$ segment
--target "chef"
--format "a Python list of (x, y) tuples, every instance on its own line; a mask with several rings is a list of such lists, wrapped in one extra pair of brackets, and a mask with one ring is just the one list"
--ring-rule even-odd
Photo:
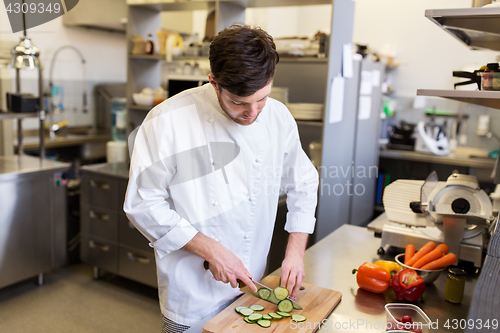
[[(207, 85), (185, 91), (168, 99), (151, 110), (135, 134), (131, 158), (130, 175), (124, 207), (125, 212), (132, 223), (150, 242), (150, 246), (155, 249), (160, 303), (164, 332), (182, 332), (198, 321), (223, 309), (241, 293), (238, 288), (238, 278), (256, 292), (252, 279), (258, 282), (263, 276), (273, 233), (279, 196), (286, 193), (288, 211), (285, 229), (289, 234), (285, 257), (282, 263), (281, 285), (289, 290), (291, 298), (295, 298), (305, 275), (303, 261), (308, 235), (314, 231), (317, 198), (318, 174), (301, 147), (296, 123), (285, 105), (269, 97), (276, 64), (280, 61), (272, 37), (261, 29), (240, 25), (232, 25), (219, 33), (210, 44), (210, 72)], [(204, 267), (204, 261), (209, 262), (207, 271)]]

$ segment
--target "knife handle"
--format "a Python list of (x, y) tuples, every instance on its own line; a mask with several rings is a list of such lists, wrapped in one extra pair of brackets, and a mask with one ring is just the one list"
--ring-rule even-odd
[[(244, 282), (239, 279), (237, 279), (238, 287), (241, 288), (245, 287), (247, 285)], [(209, 269), (209, 262), (205, 260), (203, 263), (203, 267), (207, 270)]]

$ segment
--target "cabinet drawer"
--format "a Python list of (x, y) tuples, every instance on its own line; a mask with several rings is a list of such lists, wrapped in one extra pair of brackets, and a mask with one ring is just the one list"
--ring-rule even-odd
[(153, 250), (147, 252), (122, 246), (119, 246), (119, 274), (130, 279), (140, 282), (153, 287), (157, 287), (157, 279), (155, 258)]
[(80, 255), (82, 261), (90, 265), (96, 266), (103, 269), (113, 273), (117, 273), (117, 261), (118, 253), (117, 245), (105, 240), (90, 236), (86, 235), (82, 235), (82, 239)]
[(81, 210), (81, 227), (82, 233), (88, 234), (96, 236), (107, 239), (112, 241), (117, 242), (118, 238), (118, 228), (117, 215), (115, 211), (102, 208), (96, 208), (82, 203)]
[(118, 181), (114, 179), (110, 179), (109, 177), (101, 177), (85, 173), (82, 175), (81, 186), (81, 202), (89, 204), (116, 210), (118, 206)]
[(150, 251), (153, 249), (149, 245), (149, 241), (130, 223), (128, 219), (124, 213), (119, 214), (119, 241), (121, 245), (137, 248), (146, 251)]

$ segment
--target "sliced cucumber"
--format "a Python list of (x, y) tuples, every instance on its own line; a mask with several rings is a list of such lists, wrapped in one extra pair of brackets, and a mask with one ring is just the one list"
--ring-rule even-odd
[(254, 304), (250, 306), (250, 310), (251, 309), (255, 311), (262, 311), (266, 308), (262, 305), (258, 304)]
[(271, 292), (270, 290), (265, 288), (262, 288), (258, 290), (258, 294), (261, 299), (267, 300), (271, 294)]
[(247, 323), (251, 324), (255, 324), (257, 322), (249, 320), (248, 317), (244, 317), (244, 321)]
[(244, 309), (240, 309), (239, 312), (242, 315), (246, 317), (254, 313), (254, 311), (252, 309), (248, 308), (242, 308)]
[(265, 320), (264, 319), (257, 321), (257, 324), (262, 327), (265, 328), (269, 328), (271, 325), (271, 321), (269, 320)]
[(280, 311), (275, 313), (277, 313), (277, 314), (282, 316), (283, 317), (291, 317), (291, 314), (286, 312), (282, 312)]
[(240, 313), (240, 310), (244, 308), (248, 308), (244, 306), (237, 306), (236, 308), (235, 306), (235, 311), (238, 313)]
[(268, 315), (272, 317), (274, 319), (278, 320), (283, 318), (282, 316), (276, 313), (269, 313)]
[(292, 320), (294, 320), (296, 322), (302, 322), (306, 320), (307, 318), (305, 316), (298, 314), (292, 314)]
[(288, 299), (283, 299), (285, 300), (280, 301), (278, 305), (278, 310), (281, 312), (285, 312), (287, 313), (292, 311), (293, 310), (293, 306), (292, 302)]
[(268, 314), (264, 314), (263, 317), (264, 320), (272, 320), (273, 318)]
[(276, 298), (276, 299), (281, 300), (283, 300), (287, 298), (289, 294), (289, 292), (286, 288), (278, 286), (273, 291)]
[(263, 317), (263, 315), (259, 313), (253, 313), (247, 317), (248, 319), (249, 320), (255, 322), (262, 319)]

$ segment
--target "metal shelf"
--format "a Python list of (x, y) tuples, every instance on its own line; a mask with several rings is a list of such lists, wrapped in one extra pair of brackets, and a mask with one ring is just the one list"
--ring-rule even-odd
[(153, 54), (155, 55), (143, 54), (130, 54), (128, 55), (129, 59), (148, 60), (165, 60), (165, 55)]
[(500, 51), (500, 7), (487, 7), (483, 8), (469, 8), (457, 9), (425, 10), (425, 16), (440, 27), (465, 44), (471, 49), (487, 49)]
[(150, 111), (154, 106), (137, 105), (135, 104), (127, 104), (127, 108), (129, 109), (145, 111)]
[[(176, 11), (203, 10), (210, 9), (215, 7), (216, 1), (198, 0), (187, 1), (165, 0), (127, 0), (127, 5), (132, 6), (140, 6), (147, 7), (155, 11)], [(316, 5), (331, 4), (332, 0), (311, 0), (307, 1), (299, 0), (220, 0), (220, 2), (231, 3), (231, 1), (235, 5), (247, 8), (256, 7), (270, 7), (293, 6)]]
[(421, 89), (417, 89), (417, 95), (422, 96), (431, 96), (445, 98), (459, 101), (472, 104), (493, 108), (500, 109), (500, 91), (476, 91), (454, 90), (439, 90)]
[(0, 120), (7, 119), (17, 119), (32, 118), (39, 117), (39, 116), (38, 112), (29, 112), (21, 113), (9, 112), (5, 112), (0, 110)]

